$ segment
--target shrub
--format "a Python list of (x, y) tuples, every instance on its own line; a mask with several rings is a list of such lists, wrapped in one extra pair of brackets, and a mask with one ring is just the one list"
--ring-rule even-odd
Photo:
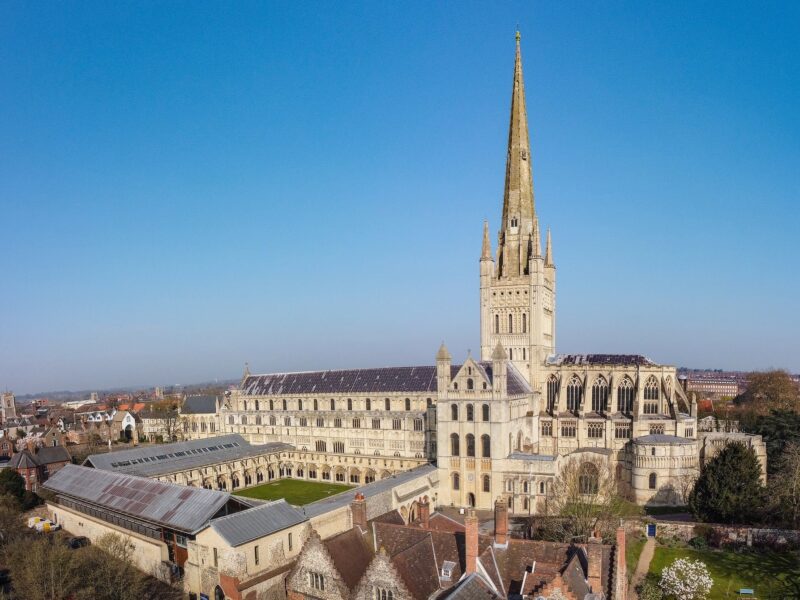
[(703, 537), (693, 537), (689, 542), (689, 545), (693, 548), (697, 550), (706, 550), (708, 547), (708, 541)]
[(638, 585), (636, 589), (639, 600), (663, 600), (663, 595), (657, 577), (653, 574), (648, 574), (646, 578)]
[(682, 558), (678, 558), (670, 565), (664, 568), (662, 572), (659, 585), (665, 597), (676, 600), (698, 600), (706, 598), (713, 584), (713, 580), (710, 575), (706, 566), (702, 561)]

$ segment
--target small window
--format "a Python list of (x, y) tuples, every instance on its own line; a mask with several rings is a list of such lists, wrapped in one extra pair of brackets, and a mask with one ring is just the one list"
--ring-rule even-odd
[(657, 477), (656, 473), (651, 473), (649, 476), (649, 489), (654, 490), (656, 489), (657, 485)]
[(405, 401), (405, 409), (406, 411), (410, 411), (411, 409), (411, 400), (408, 398), (406, 398)]
[(259, 565), (259, 548), (257, 544), (254, 548), (254, 563), (255, 565)]
[(466, 420), (469, 421), (474, 421), (474, 408), (472, 404), (467, 404), (466, 409)]

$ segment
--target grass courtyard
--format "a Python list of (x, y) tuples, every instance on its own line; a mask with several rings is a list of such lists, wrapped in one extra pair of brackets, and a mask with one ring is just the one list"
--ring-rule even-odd
[(682, 548), (657, 547), (649, 569), (650, 573), (660, 575), (662, 569), (678, 558), (688, 558), (705, 562), (714, 581), (709, 600), (733, 599), (740, 588), (754, 588), (755, 597), (761, 600), (800, 598), (800, 552), (773, 552), (767, 551), (737, 552), (714, 550), (705, 550), (701, 551)]
[(331, 496), (350, 489), (350, 486), (337, 484), (289, 479), (283, 479), (263, 484), (234, 492), (235, 495), (264, 500), (274, 500), (284, 498), (288, 503), (300, 506)]

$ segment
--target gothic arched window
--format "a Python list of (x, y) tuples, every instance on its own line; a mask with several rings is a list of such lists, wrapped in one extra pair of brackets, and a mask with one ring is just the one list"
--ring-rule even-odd
[(459, 438), (458, 434), (454, 433), (450, 435), (451, 441), (451, 456), (460, 456), (460, 449)]
[(469, 421), (474, 421), (474, 409), (472, 404), (467, 404), (466, 409), (466, 420)]
[(406, 398), (405, 401), (405, 409), (406, 411), (410, 411), (411, 409), (411, 402), (409, 398)]
[(551, 375), (548, 379), (547, 384), (547, 410), (551, 412), (554, 411), (556, 406), (558, 393), (558, 380), (555, 375)]
[(508, 318), (508, 333), (513, 333), (513, 315), (509, 313)]
[(527, 315), (526, 313), (522, 313), (522, 333), (527, 333)]
[(467, 381), (467, 390), (473, 390), (474, 388), (474, 381), (472, 378), (468, 378)]
[(486, 422), (490, 421), (490, 408), (488, 404), (483, 404), (482, 407), (482, 420)]
[(654, 490), (656, 489), (657, 485), (657, 477), (656, 473), (650, 473), (649, 478), (649, 489)]
[(490, 492), (491, 490), (491, 479), (489, 475), (484, 475), (483, 478), (483, 491), (486, 492)]
[(467, 448), (466, 447), (467, 457), (475, 457), (475, 439), (473, 434), (467, 434), (466, 438), (466, 442)]
[(349, 398), (347, 400), (347, 409), (348, 411), (352, 411), (352, 400), (353, 399)]
[(578, 410), (582, 400), (583, 390), (583, 386), (581, 380), (577, 375), (573, 375), (567, 387), (567, 410), (574, 411)]
[(451, 420), (456, 421), (458, 421), (459, 417), (458, 412), (458, 405), (456, 404), (452, 404), (451, 407)]
[(648, 379), (645, 385), (644, 394), (644, 400), (658, 400), (659, 396), (659, 391), (657, 379), (651, 375)]
[(579, 479), (579, 492), (582, 494), (597, 494), (599, 486), (599, 475), (597, 467), (591, 463), (583, 463), (580, 468)]
[(460, 488), (460, 475), (457, 473), (453, 473), (452, 476), (452, 489), (455, 490), (459, 490)]
[(499, 334), (500, 333), (499, 328), (500, 330), (499, 319), (499, 315), (496, 314), (495, 317), (495, 334)]
[(633, 410), (634, 390), (634, 385), (630, 378), (625, 377), (620, 383), (617, 389), (617, 411), (625, 413), (629, 413)]
[(385, 409), (386, 411), (390, 411), (391, 409), (391, 405), (390, 400), (391, 399), (387, 398), (385, 400)]
[(592, 387), (592, 410), (596, 412), (605, 411), (608, 407), (607, 405), (608, 401), (609, 389), (607, 381), (602, 376), (598, 376)]
[(366, 410), (371, 410), (371, 401), (368, 397), (366, 400)]
[(491, 458), (491, 449), (490, 436), (487, 434), (483, 434), (481, 437), (481, 443), (482, 449), (481, 456), (484, 458)]

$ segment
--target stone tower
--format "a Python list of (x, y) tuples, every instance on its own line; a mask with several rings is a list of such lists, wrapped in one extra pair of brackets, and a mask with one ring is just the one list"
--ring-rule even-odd
[(531, 164), (531, 157), (520, 46), (519, 31), (516, 37), (516, 48), (501, 227), (499, 231), (496, 259), (492, 255), (488, 223), (484, 223), (482, 250), (480, 262), (481, 346), (481, 360), (490, 360), (493, 350), (499, 341), (505, 349), (509, 357), (526, 377), (535, 390), (541, 390), (543, 366), (547, 356), (555, 352), (555, 268), (552, 258), (552, 243), (548, 232), (545, 256), (541, 252), (541, 235), (535, 208)]

